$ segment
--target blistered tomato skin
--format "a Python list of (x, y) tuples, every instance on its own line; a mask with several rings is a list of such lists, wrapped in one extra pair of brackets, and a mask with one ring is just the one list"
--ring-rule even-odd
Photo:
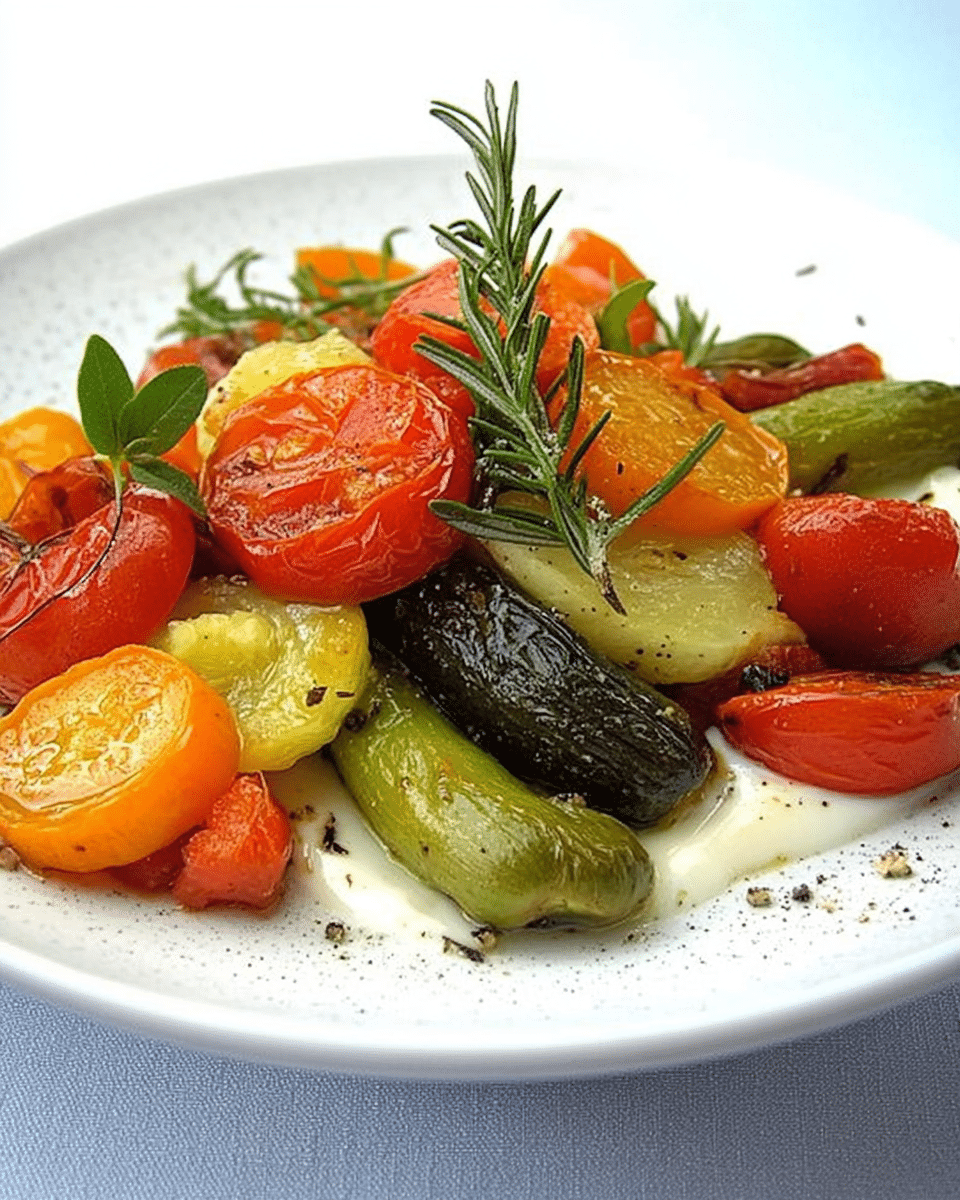
[(429, 510), (431, 500), (443, 498), (465, 501), (471, 492), (474, 456), (466, 421), (421, 384), (374, 366), (344, 366), (293, 377), (255, 397), (229, 415), (205, 464), (202, 487), (214, 536), (261, 589), (280, 600), (303, 600), (323, 605), (357, 604), (401, 588), (447, 559), (461, 543), (461, 536)]
[(81, 661), (96, 657), (125, 644), (143, 642), (167, 619), (189, 575), (195, 547), (194, 527), (188, 509), (174, 498), (133, 485), (125, 490), (119, 524), (114, 501), (99, 509), (70, 528), (42, 542), (0, 577), (0, 702), (13, 706), (30, 689)]
[(791, 779), (836, 791), (867, 795), (893, 795), (925, 784), (960, 767), (960, 676), (944, 676), (931, 673), (895, 675), (859, 672), (828, 672), (796, 677), (784, 687), (737, 696), (718, 706), (717, 717), (726, 738), (741, 752)]
[(69, 459), (50, 470), (39, 472), (28, 481), (7, 522), (10, 528), (21, 537), (34, 544), (70, 528), (109, 503), (115, 491), (107, 469), (92, 456), (82, 456)]
[(946, 511), (921, 504), (895, 499), (866, 499), (850, 495), (830, 495), (788, 498), (771, 510), (758, 525), (757, 535), (783, 610), (805, 631), (811, 644), (834, 665), (868, 670), (908, 668), (935, 658), (960, 640), (960, 530)]

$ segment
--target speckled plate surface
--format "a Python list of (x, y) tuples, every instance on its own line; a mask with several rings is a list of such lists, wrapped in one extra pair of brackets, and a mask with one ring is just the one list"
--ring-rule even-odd
[[(387, 1075), (452, 1078), (530, 1078), (630, 1070), (697, 1060), (792, 1037), (852, 1019), (944, 983), (960, 971), (960, 851), (953, 830), (960, 808), (943, 796), (908, 821), (848, 847), (765, 875), (776, 902), (765, 910), (746, 905), (744, 884), (680, 917), (628, 933), (532, 935), (507, 939), (482, 963), (444, 952), (439, 938), (383, 937), (353, 927), (343, 943), (323, 936), (332, 910), (297, 877), (283, 910), (268, 919), (231, 912), (197, 915), (101, 889), (65, 887), (21, 873), (0, 874), (0, 972), (13, 983), (132, 1030), (220, 1053), (305, 1067)], [(820, 351), (862, 339), (882, 353), (891, 375), (960, 379), (960, 247), (904, 219), (874, 211), (804, 182), (754, 168), (689, 169), (677, 165), (653, 180), (594, 166), (553, 165), (531, 172), (544, 187), (564, 186), (556, 227), (589, 225), (622, 242), (658, 283), (661, 302), (679, 292), (706, 308), (730, 336), (759, 329), (782, 330)], [(70, 407), (84, 341), (95, 330), (110, 339), (134, 369), (183, 295), (183, 270), (192, 261), (207, 276), (235, 250), (249, 245), (264, 251), (263, 282), (282, 282), (296, 245), (333, 241), (370, 246), (392, 225), (410, 227), (398, 248), (403, 257), (426, 264), (436, 255), (427, 224), (469, 212), (460, 163), (423, 159), (331, 165), (220, 183), (136, 203), (55, 230), (0, 252), (0, 393), (5, 413), (39, 403)], [(916, 873), (907, 881), (883, 880), (871, 865), (878, 853), (895, 842), (910, 848)], [(790, 899), (800, 883), (813, 888), (813, 902)]]

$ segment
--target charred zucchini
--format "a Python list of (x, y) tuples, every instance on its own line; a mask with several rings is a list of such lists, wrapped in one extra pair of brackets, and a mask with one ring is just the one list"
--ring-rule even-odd
[(653, 824), (704, 780), (711, 763), (709, 750), (681, 708), (625, 669), (598, 655), (561, 619), (508, 586), (494, 571), (476, 562), (460, 559), (398, 594), (369, 607), (368, 617), (373, 635), (395, 654), (441, 711), (471, 739), (515, 775), (555, 793), (579, 794), (590, 805), (638, 829)]
[(420, 879), (452, 897), (470, 918), (502, 930), (542, 923), (600, 926), (616, 923), (635, 913), (652, 890), (654, 869), (638, 837), (618, 821), (576, 803), (542, 797), (527, 788), (459, 732), (398, 672), (387, 672), (371, 681), (361, 702), (330, 748), (340, 775), (374, 832), (398, 861)]

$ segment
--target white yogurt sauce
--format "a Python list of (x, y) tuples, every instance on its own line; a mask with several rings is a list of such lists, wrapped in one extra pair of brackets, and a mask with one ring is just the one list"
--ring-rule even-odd
[[(702, 798), (659, 827), (639, 834), (656, 868), (656, 885), (642, 920), (659, 919), (699, 904), (747, 876), (843, 846), (913, 813), (937, 796), (960, 785), (960, 772), (900, 795), (879, 798), (840, 794), (791, 781), (748, 760), (731, 747), (716, 729), (708, 734), (719, 768)], [(295, 815), (298, 834), (295, 884), (337, 918), (372, 932), (411, 937), (447, 937), (464, 945), (475, 943), (476, 924), (462, 914), (453, 901), (421, 883), (393, 861), (367, 827), (329, 762), (318, 755), (270, 778), (275, 796)], [(960, 470), (943, 467), (897, 493), (909, 499), (924, 498), (948, 511), (960, 522)], [(324, 826), (332, 816), (336, 848), (324, 848)]]

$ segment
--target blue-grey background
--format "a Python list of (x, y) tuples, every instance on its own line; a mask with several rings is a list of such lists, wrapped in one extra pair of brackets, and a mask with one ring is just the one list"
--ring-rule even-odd
[[(523, 82), (523, 142), (529, 154), (611, 157), (727, 151), (800, 172), (959, 238), (960, 6), (953, 0), (739, 0), (492, 0), (467, 7), (444, 0), (351, 4), (289, 0), (279, 5), (174, 0), (141, 6), (101, 0), (28, 6), (0, 0), (0, 244), (106, 205), (206, 179), (319, 160), (449, 150), (447, 135), (424, 116), (430, 98), (476, 104), (482, 79)], [(408, 1200), (741, 1200), (954, 1198), (960, 1194), (960, 988), (955, 987), (840, 1031), (721, 1062), (606, 1080), (504, 1085), (383, 1082), (319, 1075), (218, 1060), (117, 1032), (0, 985), (0, 1199), (5, 1200), (273, 1200)], [(724, 180), (708, 178), (703, 205)]]

